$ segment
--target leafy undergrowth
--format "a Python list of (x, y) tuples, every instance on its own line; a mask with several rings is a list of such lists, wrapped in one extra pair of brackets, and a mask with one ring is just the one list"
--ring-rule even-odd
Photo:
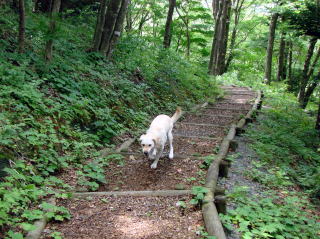
[(308, 113), (299, 108), (295, 96), (287, 92), (286, 85), (279, 83), (270, 86), (266, 86), (257, 80), (260, 76), (248, 78), (240, 82), (237, 78), (236, 72), (222, 76), (220, 79), (224, 82), (247, 86), (263, 90), (265, 95), (263, 103), (263, 108), (256, 124), (248, 127), (246, 135), (250, 141), (249, 145), (257, 155), (257, 160), (252, 161), (252, 170), (244, 172), (247, 177), (262, 184), (267, 188), (269, 192), (261, 192), (261, 198), (243, 193), (231, 193), (231, 200), (235, 202), (238, 207), (234, 210), (229, 211), (227, 215), (222, 216), (226, 226), (233, 224), (237, 226), (243, 238), (318, 238), (320, 231), (318, 217), (320, 209), (315, 206), (319, 203), (320, 189), (320, 169), (319, 138), (315, 129), (315, 117), (310, 117)]
[[(54, 37), (54, 57), (52, 63), (46, 63), (42, 57), (45, 41), (52, 36), (47, 35), (48, 21), (45, 16), (29, 14), (26, 28), (27, 42), (27, 50), (23, 55), (16, 52), (16, 40), (17, 16), (7, 9), (2, 8), (0, 14), (0, 22), (4, 23), (0, 29), (0, 69), (0, 160), (12, 166), (6, 172), (8, 176), (0, 183), (0, 237), (21, 238), (24, 233), (32, 228), (30, 223), (44, 214), (47, 206), (38, 207), (48, 196), (67, 197), (66, 191), (70, 190), (69, 186), (57, 177), (67, 167), (77, 167), (83, 184), (96, 188), (99, 183), (105, 183), (101, 170), (111, 158), (101, 158), (96, 152), (103, 147), (112, 147), (116, 136), (128, 131), (133, 132), (147, 124), (150, 117), (162, 113), (172, 114), (178, 104), (185, 109), (191, 105), (203, 101), (209, 97), (214, 98), (218, 93), (217, 87), (213, 81), (209, 79), (204, 68), (199, 67), (168, 50), (163, 50), (161, 46), (156, 46), (147, 40), (137, 36), (127, 36), (123, 37), (114, 53), (114, 60), (108, 61), (96, 54), (86, 51), (90, 46), (95, 18), (80, 15), (77, 19), (65, 19), (58, 24), (58, 29)], [(62, 208), (54, 208), (48, 216), (58, 221), (70, 217)], [(72, 24), (73, 20), (78, 24)], [(114, 155), (115, 159), (120, 156)]]
[(237, 229), (241, 234), (241, 238), (245, 239), (258, 238), (292, 239), (297, 238), (318, 238), (320, 227), (317, 215), (312, 214), (315, 209), (306, 196), (292, 192), (287, 191), (279, 193), (272, 191), (262, 192), (260, 196), (247, 195), (247, 188), (241, 187), (236, 189), (228, 196), (237, 204), (237, 208), (233, 210), (229, 210), (227, 215), (220, 214), (220, 218), (222, 219), (224, 226), (230, 230), (233, 230), (233, 225), (237, 225)]

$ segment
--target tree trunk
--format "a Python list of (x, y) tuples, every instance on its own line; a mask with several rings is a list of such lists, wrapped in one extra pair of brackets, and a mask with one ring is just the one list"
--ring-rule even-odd
[(209, 74), (216, 75), (220, 75), (224, 73), (225, 67), (225, 59), (227, 47), (226, 47), (228, 36), (228, 20), (230, 12), (231, 2), (230, 0), (216, 0), (212, 2), (214, 18), (215, 18), (215, 27), (214, 36), (211, 53), (209, 65)]
[(234, 5), (232, 9), (233, 9), (234, 19), (234, 28), (233, 26), (231, 37), (229, 49), (229, 54), (227, 58), (225, 68), (225, 72), (229, 70), (228, 69), (234, 57), (234, 51), (236, 40), (238, 29), (239, 21), (242, 8), (244, 1), (245, 0), (236, 0), (236, 2), (233, 2), (233, 6)]
[(98, 14), (96, 26), (94, 35), (93, 44), (93, 49), (94, 51), (98, 51), (101, 43), (101, 36), (102, 36), (105, 19), (105, 17), (107, 2), (109, 0), (101, 0)]
[(25, 40), (25, 5), (24, 0), (19, 0), (19, 30), (18, 45), (18, 49), (19, 53), (23, 53), (24, 52)]
[(150, 12), (146, 12), (146, 14), (142, 16), (141, 20), (139, 21), (138, 28), (139, 34), (140, 36), (144, 35), (142, 34), (143, 32), (142, 30), (144, 25), (147, 21), (151, 19), (151, 17), (149, 17)]
[(215, 66), (217, 59), (216, 60), (217, 52), (217, 46), (219, 28), (221, 19), (222, 11), (222, 1), (217, 0), (213, 0), (212, 2), (213, 14), (215, 21), (215, 25), (213, 39), (211, 51), (209, 64), (208, 71), (210, 75), (216, 75), (215, 72)]
[(318, 85), (319, 82), (313, 82), (307, 89), (305, 93), (304, 101), (302, 102), (301, 107), (303, 109), (305, 109), (309, 101), (309, 100), (315, 89)]
[(176, 0), (169, 0), (169, 7), (166, 22), (165, 26), (165, 30), (163, 44), (164, 48), (169, 48), (170, 46), (172, 34), (171, 36), (171, 28), (173, 15), (174, 9), (176, 5)]
[(108, 58), (111, 58), (114, 48), (120, 36), (123, 31), (123, 24), (125, 19), (127, 8), (128, 8), (129, 0), (122, 0), (121, 7), (119, 11), (117, 19), (115, 25), (113, 35), (112, 37), (110, 46), (107, 54)]
[(114, 29), (117, 19), (119, 10), (121, 5), (122, 0), (113, 0), (109, 1), (105, 18), (104, 28), (100, 45), (99, 50), (102, 54), (106, 55), (109, 50)]
[(305, 93), (306, 87), (310, 78), (311, 74), (308, 74), (309, 72), (310, 65), (314, 50), (317, 40), (318, 39), (314, 37), (312, 38), (311, 38), (309, 42), (309, 46), (305, 61), (304, 66), (303, 72), (302, 74), (302, 78), (300, 83), (300, 87), (298, 96), (298, 100), (301, 107), (303, 107), (305, 99)]
[(289, 81), (290, 81), (294, 80), (292, 78), (292, 70), (293, 54), (293, 45), (292, 41), (289, 41), (288, 52), (289, 50), (288, 61), (288, 75)]
[(127, 10), (126, 17), (126, 25), (125, 29), (128, 33), (129, 32), (132, 30), (133, 21), (132, 20), (131, 9), (130, 5), (131, 1), (129, 0), (129, 6)]
[(61, 4), (61, 0), (52, 0), (51, 5), (52, 5), (50, 13), (50, 17), (49, 34), (51, 35), (49, 40), (47, 41), (45, 51), (45, 59), (50, 62), (52, 60), (53, 44), (53, 40), (52, 33), (53, 35), (56, 29), (56, 22), (55, 17), (56, 19), (57, 15), (59, 12)]
[(317, 119), (316, 123), (315, 128), (318, 132), (319, 138), (320, 136), (320, 100), (319, 102), (319, 106), (318, 110)]
[(284, 66), (285, 60), (285, 55), (286, 43), (285, 39), (286, 33), (284, 32), (282, 32), (281, 37), (279, 49), (278, 67), (277, 77), (277, 81), (281, 81), (284, 80), (285, 64)]
[(285, 49), (284, 56), (283, 71), (282, 79), (284, 80), (287, 79), (288, 63), (289, 48), (288, 43), (289, 42), (285, 41)]
[(228, 44), (229, 34), (230, 25), (231, 9), (231, 0), (228, 7), (227, 5), (226, 8), (226, 22), (224, 32), (224, 36), (222, 40), (221, 55), (220, 53), (219, 60), (220, 65), (219, 68), (219, 75), (220, 75), (226, 72), (226, 57)]
[[(182, 16), (179, 11), (177, 7), (176, 6), (176, 10), (179, 16), (183, 22), (186, 28), (186, 36), (187, 44), (186, 51), (186, 55), (189, 59), (190, 53), (191, 44), (190, 33), (189, 20), (188, 11), (184, 11), (186, 12), (186, 16)], [(182, 30), (179, 35), (179, 43), (181, 39)], [(178, 46), (177, 49), (178, 51)]]
[(271, 83), (272, 60), (273, 50), (274, 45), (275, 33), (277, 22), (279, 15), (278, 13), (274, 13), (271, 18), (271, 20), (269, 30), (269, 34), (267, 50), (266, 62), (265, 69), (265, 79), (268, 85), (269, 84)]

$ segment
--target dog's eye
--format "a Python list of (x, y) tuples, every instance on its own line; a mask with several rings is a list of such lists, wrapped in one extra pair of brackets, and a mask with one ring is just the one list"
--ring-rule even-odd
[(142, 144), (142, 146), (145, 146), (145, 144)]
[(149, 148), (150, 147), (153, 145), (149, 144)]

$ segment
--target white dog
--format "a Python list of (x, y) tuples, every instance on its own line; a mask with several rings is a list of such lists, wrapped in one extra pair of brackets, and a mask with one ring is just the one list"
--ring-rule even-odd
[(175, 113), (172, 117), (165, 115), (158, 115), (152, 122), (149, 128), (146, 133), (140, 137), (142, 148), (143, 153), (151, 159), (155, 159), (151, 166), (152, 170), (153, 169), (157, 168), (158, 161), (162, 154), (167, 139), (169, 139), (170, 148), (169, 157), (171, 159), (173, 159), (173, 148), (172, 144), (173, 138), (172, 134), (173, 124), (178, 120), (182, 113), (181, 109), (182, 108), (178, 107)]

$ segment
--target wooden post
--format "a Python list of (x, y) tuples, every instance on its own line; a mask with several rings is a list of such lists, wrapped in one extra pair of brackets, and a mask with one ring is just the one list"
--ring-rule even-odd
[(227, 177), (228, 175), (228, 170), (230, 166), (230, 163), (224, 160), (222, 161), (221, 162), (219, 166), (219, 176), (222, 177)]
[(226, 214), (227, 210), (226, 205), (227, 205), (226, 200), (226, 196), (222, 195), (217, 195), (219, 196), (215, 196), (215, 203), (218, 213)]
[(230, 148), (233, 152), (234, 151), (238, 148), (238, 142), (234, 140), (230, 141)]

